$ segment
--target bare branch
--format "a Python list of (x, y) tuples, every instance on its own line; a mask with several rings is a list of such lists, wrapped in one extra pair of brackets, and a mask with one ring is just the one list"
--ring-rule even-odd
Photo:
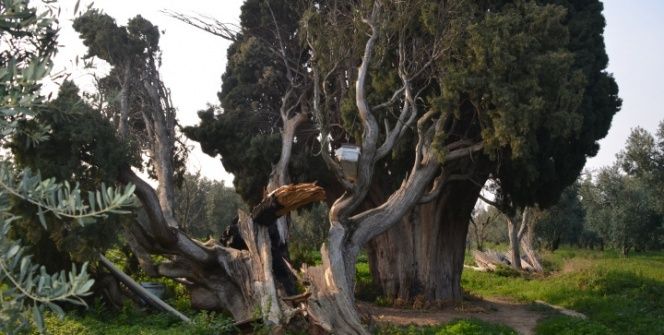
[(469, 146), (453, 150), (448, 152), (445, 156), (445, 163), (461, 158), (468, 156), (470, 156), (474, 153), (483, 150), (483, 142), (479, 142)]
[(372, 110), (375, 111), (384, 108), (388, 107), (396, 102), (396, 101), (399, 97), (404, 91), (406, 86), (402, 86), (402, 87), (395, 91), (392, 96), (389, 100), (373, 107)]
[[(320, 101), (321, 97), (320, 90), (320, 75), (317, 67), (312, 67), (313, 77), (313, 106), (314, 116), (316, 117), (319, 128), (321, 139), (321, 154), (324, 161), (330, 170), (334, 173), (337, 180), (347, 190), (352, 190), (353, 184), (346, 180), (343, 174), (341, 167), (332, 157), (329, 150), (330, 146), (329, 141), (329, 125), (320, 107)], [(312, 48), (313, 60), (316, 57), (315, 50), (316, 49)]]
[(202, 30), (230, 41), (236, 41), (241, 28), (234, 24), (228, 23), (224, 23), (218, 20), (200, 14), (198, 17), (191, 16), (165, 9), (162, 9), (160, 12), (180, 21)]
[(135, 193), (141, 202), (145, 210), (149, 220), (148, 228), (151, 236), (154, 237), (159, 246), (166, 249), (174, 248), (187, 257), (203, 263), (207, 263), (213, 260), (212, 253), (199, 243), (192, 240), (177, 229), (169, 225), (160, 205), (158, 197), (154, 189), (141, 178), (136, 175), (129, 167), (121, 169), (119, 178), (122, 183), (133, 183), (136, 187)]

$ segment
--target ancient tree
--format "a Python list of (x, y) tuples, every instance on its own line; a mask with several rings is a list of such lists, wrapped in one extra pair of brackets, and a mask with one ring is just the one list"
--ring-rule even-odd
[[(488, 178), (500, 185), (506, 199), (520, 206), (536, 204), (546, 206), (554, 202), (562, 189), (576, 178), (587, 157), (596, 154), (597, 140), (606, 134), (612, 116), (620, 107), (615, 81), (604, 71), (607, 61), (602, 38), (604, 23), (599, 3), (566, 2), (561, 4), (510, 3), (476, 4), (461, 2), (421, 1), (416, 9), (385, 9), (380, 20), (368, 77), (370, 109), (379, 124), (400, 125), (413, 121), (401, 118), (401, 110), (410, 104), (420, 112), (453, 113), (446, 128), (435, 134), (432, 148), (439, 153), (445, 153), (445, 146), (476, 131), (486, 145), (481, 155), (455, 160), (428, 187), (439, 190), (403, 215), (401, 224), (368, 243), (373, 275), (388, 297), (408, 302), (419, 296), (430, 303), (461, 300), (460, 277), (469, 218), (482, 186)], [(342, 194), (336, 189), (347, 188), (331, 157), (332, 150), (345, 143), (361, 144), (363, 127), (356, 103), (356, 82), (365, 44), (367, 8), (352, 2), (320, 3), (302, 14), (302, 27), (293, 34), (303, 34), (311, 55), (300, 71), (308, 74), (312, 98), (306, 101), (320, 133), (322, 157), (338, 177), (335, 183), (320, 175), (331, 194)], [(374, 168), (369, 191), (356, 211), (379, 207), (399, 188), (414, 164), (418, 139), (415, 125), (411, 124), (398, 133), (380, 134), (379, 139), (397, 142)], [(234, 110), (225, 108), (214, 120), (211, 113), (204, 115), (199, 130), (208, 136), (197, 138), (213, 152), (230, 144), (221, 142), (223, 119), (231, 119)], [(236, 89), (241, 82), (229, 80), (221, 93), (239, 98), (244, 94)], [(249, 20), (254, 12), (245, 12), (242, 25), (268, 22), (278, 16)], [(245, 8), (270, 8), (270, 2), (249, 2)], [(291, 175), (311, 180), (312, 176), (304, 176), (291, 164)], [(243, 156), (226, 150), (225, 160)], [(299, 133), (298, 145), (311, 136)], [(262, 96), (254, 100), (258, 106), (266, 106)], [(249, 106), (241, 109), (244, 115), (257, 108)], [(298, 162), (312, 162), (298, 156)]]
[[(411, 218), (374, 240), (370, 252), (376, 259), (372, 264), (372, 272), (388, 297), (408, 301), (418, 296), (430, 301), (453, 301), (461, 298), (460, 278), (465, 240), (470, 214), (480, 189), (487, 177), (500, 185), (505, 198), (520, 207), (536, 204), (544, 208), (554, 203), (563, 189), (577, 178), (587, 158), (595, 155), (599, 147), (597, 141), (607, 134), (612, 117), (620, 108), (617, 85), (611, 75), (606, 72), (607, 60), (603, 39), (605, 21), (602, 15), (602, 4), (598, 1), (557, 1), (516, 3), (508, 1), (468, 4), (463, 20), (459, 42), (452, 46), (456, 53), (447, 63), (437, 62), (445, 70), (441, 85), (442, 96), (453, 94), (458, 99), (451, 104), (458, 109), (459, 122), (475, 113), (480, 117), (482, 133), (488, 160), (474, 160), (468, 163), (469, 169), (459, 172), (472, 178), (446, 185), (436, 200), (413, 210)], [(430, 13), (432, 8), (444, 8), (454, 2), (431, 2), (422, 8), (424, 13)], [(463, 104), (472, 105), (471, 113), (463, 112)], [(380, 255), (393, 255), (399, 249), (398, 257), (389, 258)], [(402, 237), (411, 234), (413, 239)]]
[[(543, 5), (531, 2), (488, 4), (462, 1), (428, 1), (390, 2), (377, 0), (372, 2), (334, 1), (300, 9), (299, 40), (291, 34), (269, 36), (273, 44), (254, 43), (252, 34), (241, 34), (233, 60), (249, 62), (231, 75), (243, 80), (256, 74), (251, 62), (262, 58), (243, 57), (244, 52), (260, 54), (264, 47), (275, 61), (272, 68), (260, 65), (262, 82), (244, 87), (261, 96), (257, 101), (229, 93), (243, 82), (229, 80), (224, 94), (236, 104), (236, 115), (265, 106), (259, 88), (277, 88), (270, 109), (274, 129), (289, 136), (288, 124), (295, 118), (291, 140), (283, 141), (272, 161), (236, 161), (239, 165), (275, 163), (287, 169), (289, 145), (304, 142), (296, 130), (306, 124), (315, 125), (320, 156), (344, 191), (330, 206), (328, 239), (321, 249), (323, 264), (292, 275), (302, 279), (306, 290), (302, 296), (289, 296), (286, 283), (275, 275), (274, 263), (281, 261), (269, 232), (290, 209), (323, 197), (321, 188), (310, 185), (280, 187), (261, 197), (251, 214), (240, 213), (237, 225), (240, 243), (231, 247), (212, 240), (204, 244), (184, 234), (173, 214), (174, 186), (183, 155), (178, 151), (175, 112), (159, 74), (159, 29), (139, 16), (122, 27), (106, 14), (90, 11), (74, 22), (91, 56), (106, 60), (113, 69), (99, 84), (109, 101), (103, 108), (99, 125), (115, 130), (115, 137), (106, 140), (132, 153), (111, 172), (119, 183), (133, 183), (146, 216), (126, 225), (127, 239), (148, 274), (173, 278), (187, 285), (195, 307), (228, 310), (238, 321), (253, 318), (257, 309), (265, 324), (284, 325), (297, 317), (324, 331), (345, 334), (365, 333), (354, 304), (355, 264), (358, 254), (370, 241), (398, 224), (421, 204), (444, 222), (437, 225), (399, 228), (413, 236), (411, 251), (427, 252), (442, 264), (419, 272), (414, 285), (396, 285), (410, 295), (420, 282), (430, 301), (461, 298), (459, 282), (469, 216), (480, 189), (488, 177), (498, 181), (504, 198), (523, 205), (555, 199), (557, 189), (574, 180), (587, 156), (597, 150), (595, 140), (604, 135), (619, 104), (614, 81), (603, 71), (606, 63), (602, 50), (588, 53), (589, 40), (573, 40), (573, 6)], [(348, 179), (332, 155), (340, 138), (361, 148), (355, 179)], [(297, 40), (308, 48), (300, 60), (307, 65), (289, 66), (292, 57), (282, 57)], [(263, 19), (279, 32), (278, 7), (262, 4)], [(600, 44), (603, 21), (595, 5), (595, 34), (581, 35)], [(156, 190), (138, 176), (133, 169), (147, 169), (160, 183)], [(384, 173), (396, 180), (374, 196), (376, 183)], [(437, 247), (425, 248), (426, 235), (444, 241)], [(102, 158), (92, 155), (80, 158), (88, 165), (96, 166)], [(163, 254), (168, 261), (154, 264), (149, 254)], [(285, 183), (287, 174), (276, 173), (278, 183)], [(266, 149), (256, 144), (236, 150)], [(280, 69), (286, 72), (276, 77), (270, 76)], [(257, 126), (254, 131), (270, 134)], [(390, 157), (404, 158), (395, 163)]]

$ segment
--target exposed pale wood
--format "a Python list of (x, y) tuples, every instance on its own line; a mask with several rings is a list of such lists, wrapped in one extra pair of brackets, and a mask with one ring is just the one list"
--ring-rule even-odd
[(585, 320), (589, 318), (584, 314), (576, 311), (575, 311), (567, 309), (561, 306), (551, 304), (541, 300), (535, 300), (535, 304), (536, 303), (547, 306), (548, 307), (556, 310), (562, 314), (573, 317), (580, 318)]
[[(476, 263), (478, 267), (485, 269), (489, 271), (495, 271), (498, 265), (511, 266), (512, 268), (514, 263), (511, 252), (507, 253), (507, 254), (500, 252), (490, 250), (484, 251), (473, 251), (473, 256)], [(529, 271), (538, 271), (534, 266), (525, 259), (522, 258), (521, 260), (519, 269)]]

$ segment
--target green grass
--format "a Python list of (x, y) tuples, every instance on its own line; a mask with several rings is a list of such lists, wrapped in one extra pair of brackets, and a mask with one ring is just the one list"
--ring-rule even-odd
[(193, 324), (186, 324), (169, 314), (163, 313), (144, 313), (138, 311), (115, 313), (109, 312), (105, 315), (96, 315), (89, 313), (80, 316), (69, 312), (62, 321), (52, 315), (48, 315), (45, 320), (48, 333), (52, 335), (135, 335), (176, 335), (180, 334), (187, 335), (234, 334), (238, 332), (232, 327), (232, 319), (210, 313), (199, 313), (193, 316)]
[(584, 313), (590, 318), (590, 322), (560, 319), (546, 320), (540, 327), (539, 334), (558, 334), (569, 328), (568, 334), (596, 334), (586, 329), (597, 328), (599, 333), (608, 333), (651, 334), (664, 334), (664, 253), (654, 253), (636, 254), (627, 258), (619, 257), (617, 253), (567, 249), (544, 255), (544, 260), (555, 272), (543, 277), (530, 277), (526, 276), (510, 277), (472, 271), (464, 271), (461, 284), (467, 292), (473, 295), (487, 297), (492, 296), (509, 297), (526, 302), (541, 300)]
[[(581, 312), (589, 316), (589, 321), (553, 314), (539, 323), (536, 332), (540, 335), (568, 334), (581, 335), (610, 334), (664, 334), (664, 252), (635, 254), (627, 258), (620, 257), (617, 253), (569, 249), (543, 255), (543, 260), (550, 273), (543, 276), (532, 276), (512, 275), (508, 270), (501, 274), (464, 271), (462, 282), (464, 289), (470, 294), (483, 297), (506, 297), (525, 302), (541, 300)], [(98, 306), (81, 313), (69, 312), (63, 321), (49, 315), (46, 320), (50, 334), (61, 335), (70, 334), (149, 335), (183, 334), (187, 335), (206, 334), (232, 334), (236, 332), (229, 326), (232, 322), (228, 317), (191, 311), (185, 296), (178, 287), (169, 287), (173, 293), (169, 302), (195, 319), (194, 325), (186, 325), (168, 314), (143, 312), (129, 307), (120, 312), (110, 312)], [(513, 330), (503, 326), (490, 324), (474, 320), (459, 320), (449, 324), (432, 327), (385, 327), (377, 330), (377, 334), (516, 334)], [(380, 301), (379, 291), (373, 286), (369, 269), (364, 255), (357, 264), (358, 295), (369, 301)]]
[(377, 330), (376, 334), (379, 335), (518, 335), (515, 331), (508, 327), (501, 325), (492, 324), (478, 320), (471, 319), (469, 320), (459, 320), (443, 325), (438, 326), (422, 327), (411, 326), (407, 327), (384, 327)]
[(614, 332), (602, 324), (597, 322), (564, 316), (554, 316), (541, 321), (536, 328), (536, 333), (539, 335), (609, 335), (614, 334)]

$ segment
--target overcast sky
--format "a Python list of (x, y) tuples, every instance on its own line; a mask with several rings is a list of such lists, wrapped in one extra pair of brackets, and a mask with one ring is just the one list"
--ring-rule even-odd
[[(600, 142), (601, 148), (599, 154), (588, 162), (587, 168), (594, 169), (612, 163), (617, 152), (622, 148), (631, 128), (640, 126), (654, 133), (659, 121), (664, 119), (664, 109), (662, 105), (664, 96), (664, 68), (661, 60), (664, 56), (664, 1), (658, 0), (606, 0), (605, 5), (605, 15), (607, 22), (605, 40), (609, 57), (609, 72), (613, 73), (618, 83), (623, 104), (622, 111), (615, 116), (608, 136)], [(201, 14), (213, 17), (225, 22), (238, 23), (242, 0), (96, 0), (93, 5), (115, 18), (120, 25), (124, 25), (130, 17), (140, 14), (158, 26), (163, 32), (160, 45), (163, 54), (162, 77), (167, 87), (171, 89), (174, 104), (177, 109), (180, 122), (184, 125), (195, 125), (198, 120), (196, 112), (205, 108), (207, 104), (218, 104), (217, 95), (221, 85), (221, 75), (225, 69), (227, 41), (184, 24), (161, 13), (162, 8), (189, 14)], [(75, 0), (59, 1), (62, 8), (61, 17), (60, 50), (55, 60), (55, 70), (65, 70), (73, 74), (72, 78), (83, 88), (92, 88), (90, 71), (78, 69), (73, 62), (76, 57), (84, 55), (85, 49), (71, 25)], [(201, 170), (202, 174), (212, 179), (231, 181), (233, 176), (225, 172), (218, 158), (212, 158), (202, 153), (194, 141), (189, 141), (195, 148), (190, 156), (189, 171)], [(101, 63), (96, 71), (103, 74), (107, 69)], [(81, 1), (81, 8), (86, 7), (89, 2)]]

